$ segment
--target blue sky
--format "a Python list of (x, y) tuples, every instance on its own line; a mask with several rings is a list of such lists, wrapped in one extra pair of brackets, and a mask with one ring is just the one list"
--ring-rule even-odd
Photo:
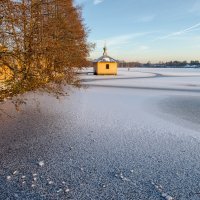
[(120, 60), (146, 62), (150, 61), (154, 62), (176, 60), (188, 60), (200, 60), (200, 0), (75, 0), (76, 3), (83, 5), (83, 15), (87, 27), (91, 30), (89, 36), (88, 40), (92, 42), (96, 43), (96, 48), (91, 54), (91, 59), (102, 56), (102, 49), (106, 40), (109, 55)]

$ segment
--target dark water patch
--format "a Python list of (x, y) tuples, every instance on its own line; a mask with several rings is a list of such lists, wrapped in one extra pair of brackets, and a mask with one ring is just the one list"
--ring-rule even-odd
[(169, 116), (169, 120), (172, 121), (173, 121), (174, 117), (175, 117), (181, 125), (200, 130), (200, 97), (198, 96), (193, 96), (187, 95), (189, 96), (172, 96), (163, 100), (159, 103), (159, 107), (160, 107), (162, 113)]

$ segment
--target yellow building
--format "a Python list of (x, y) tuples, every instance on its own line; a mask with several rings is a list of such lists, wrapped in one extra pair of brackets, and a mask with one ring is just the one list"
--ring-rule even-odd
[(95, 60), (94, 60), (93, 64), (94, 62), (94, 74), (97, 75), (117, 75), (117, 72), (118, 64), (117, 60), (116, 60), (112, 58), (107, 55), (107, 51), (106, 47), (104, 47), (104, 51), (103, 56)]

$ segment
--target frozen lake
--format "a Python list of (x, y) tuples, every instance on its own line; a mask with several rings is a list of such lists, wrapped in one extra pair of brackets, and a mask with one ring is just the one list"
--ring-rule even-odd
[(2, 115), (0, 122), (1, 127), (0, 136), (0, 199), (62, 199), (87, 200), (91, 199), (110, 200), (160, 200), (164, 199), (191, 200), (200, 200), (200, 69), (156, 69), (134, 68), (129, 71), (125, 69), (119, 69), (119, 76), (105, 76), (81, 75), (85, 88), (78, 90), (71, 90), (70, 95), (60, 100), (44, 95), (34, 94), (26, 96), (29, 100), (21, 112), (17, 113), (12, 110), (12, 106), (9, 102), (4, 105), (7, 115)]

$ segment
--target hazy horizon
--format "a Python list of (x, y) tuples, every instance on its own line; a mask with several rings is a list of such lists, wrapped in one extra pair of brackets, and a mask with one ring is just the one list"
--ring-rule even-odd
[(96, 43), (96, 49), (91, 54), (91, 59), (92, 59), (102, 56), (102, 49), (106, 40), (109, 55), (120, 60), (140, 62), (145, 63), (149, 61), (155, 63), (160, 61), (164, 62), (174, 60), (184, 61), (199, 60), (200, 44), (200, 1), (196, 0), (175, 0), (171, 2), (163, 0), (153, 0), (149, 1), (145, 0), (115, 0), (113, 3), (113, 0), (76, 0), (75, 3), (83, 5), (83, 17), (88, 28), (91, 29), (88, 40), (91, 42)]

